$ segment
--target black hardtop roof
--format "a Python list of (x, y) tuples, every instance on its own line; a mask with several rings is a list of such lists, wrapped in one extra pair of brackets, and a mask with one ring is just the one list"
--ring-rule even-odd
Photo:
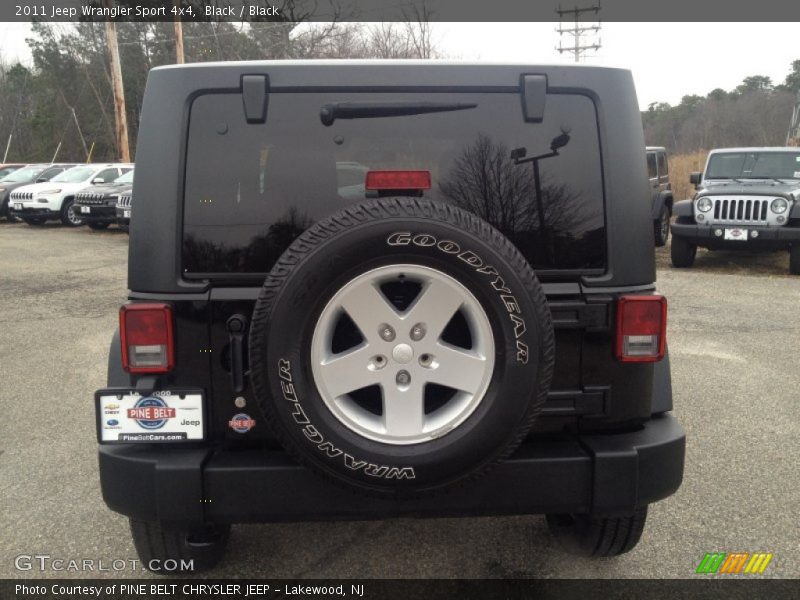
[(518, 85), (520, 74), (543, 74), (553, 79), (550, 85), (567, 86), (592, 84), (592, 80), (599, 80), (617, 77), (632, 77), (629, 70), (617, 68), (581, 65), (555, 65), (523, 63), (510, 63), (470, 62), (439, 60), (288, 60), (284, 61), (241, 61), (196, 63), (158, 67), (151, 70), (151, 77), (187, 76), (200, 79), (207, 74), (218, 76), (232, 75), (235, 81), (243, 74), (269, 74), (271, 87), (296, 87), (387, 86), (392, 87), (408, 85), (445, 87), (450, 86), (470, 86), (485, 87)]

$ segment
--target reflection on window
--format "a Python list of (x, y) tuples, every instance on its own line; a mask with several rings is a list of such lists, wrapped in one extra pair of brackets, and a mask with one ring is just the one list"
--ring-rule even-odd
[[(242, 114), (240, 94), (216, 94), (197, 97), (192, 106), (185, 182), (183, 267), (186, 273), (266, 273), (294, 238), (312, 224), (350, 204), (366, 199), (365, 178), (370, 170), (429, 171), (433, 186), (422, 195), (474, 211), (509, 237), (536, 269), (602, 269), (605, 264), (604, 212), (599, 145), (594, 106), (586, 96), (564, 95), (548, 105), (544, 123), (524, 123), (518, 93), (485, 93), (463, 94), (444, 92), (423, 95), (427, 101), (475, 104), (471, 110), (372, 118), (338, 119), (328, 127), (319, 122), (320, 106), (341, 102), (386, 102), (386, 93), (271, 93), (267, 124), (247, 124)], [(526, 146), (532, 155), (546, 152), (564, 125), (569, 125), (571, 140), (557, 155), (540, 163), (541, 198), (537, 198), (532, 168), (514, 163), (509, 149)], [(406, 102), (420, 98), (418, 93), (391, 93), (391, 101)], [(228, 125), (220, 134), (219, 122)]]

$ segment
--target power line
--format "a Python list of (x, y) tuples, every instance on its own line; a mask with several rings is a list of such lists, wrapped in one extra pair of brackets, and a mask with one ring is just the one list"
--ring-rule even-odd
[[(571, 9), (562, 9), (560, 4), (556, 12), (559, 16), (559, 28), (555, 31), (559, 32), (559, 44), (556, 48), (560, 54), (566, 52), (573, 53), (576, 64), (588, 51), (596, 51), (600, 49), (601, 43), (599, 36), (588, 43), (582, 45), (582, 38), (588, 34), (597, 34), (601, 29), (599, 14), (601, 8), (599, 0), (597, 5), (581, 8), (576, 6)], [(581, 16), (586, 13), (593, 13), (598, 18), (592, 25), (582, 25)], [(573, 43), (568, 46), (563, 46), (561, 37), (565, 34), (573, 35)], [(564, 27), (564, 16), (571, 16), (573, 27)]]

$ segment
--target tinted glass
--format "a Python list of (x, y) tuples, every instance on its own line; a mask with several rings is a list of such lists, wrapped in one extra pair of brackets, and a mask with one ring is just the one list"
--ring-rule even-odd
[(41, 166), (29, 166), (16, 170), (11, 173), (5, 175), (0, 181), (11, 182), (26, 182), (31, 181), (37, 177), (40, 172), (45, 168)]
[(658, 167), (658, 171), (659, 177), (663, 177), (668, 175), (668, 170), (666, 154), (662, 152), (657, 153)]
[(44, 179), (49, 180), (66, 170), (62, 167), (55, 167), (44, 170), (36, 179)]
[(705, 177), (707, 179), (735, 178), (739, 179), (754, 178), (800, 179), (800, 149), (786, 152), (745, 152), (715, 153), (711, 155)]
[(0, 178), (6, 177), (8, 175), (20, 169), (20, 167), (7, 167), (5, 168), (0, 168)]
[(102, 179), (104, 183), (109, 183), (116, 180), (117, 177), (119, 177), (119, 170), (115, 168), (110, 168), (102, 171), (96, 175), (91, 179)]
[[(183, 266), (187, 273), (266, 273), (290, 242), (313, 223), (351, 203), (367, 198), (363, 180), (369, 170), (430, 170), (432, 186), (423, 196), (455, 204), (475, 212), (509, 237), (537, 269), (597, 269), (605, 266), (605, 241), (601, 167), (595, 109), (590, 99), (576, 95), (553, 95), (548, 99), (544, 123), (524, 123), (519, 94), (491, 93), (458, 94), (452, 93), (271, 93), (267, 124), (246, 124), (239, 94), (215, 94), (198, 97), (192, 105), (185, 186)], [(322, 106), (342, 102), (475, 104), (470, 108), (413, 115), (339, 119), (329, 126), (322, 125), (320, 113)], [(537, 198), (533, 163), (515, 164), (510, 151), (524, 147), (527, 157), (550, 155), (539, 159), (541, 195)], [(570, 141), (552, 157), (551, 142), (562, 134), (562, 128), (569, 131)]]
[(114, 183), (121, 183), (119, 184), (128, 183), (133, 183), (133, 177), (134, 171), (131, 169), (129, 169), (121, 176), (114, 180)]
[(655, 153), (651, 152), (646, 154), (647, 160), (648, 177), (652, 179), (658, 176), (657, 170), (656, 157)]
[(54, 177), (51, 181), (55, 182), (76, 183), (85, 181), (96, 171), (96, 167), (75, 167), (65, 171), (61, 174)]

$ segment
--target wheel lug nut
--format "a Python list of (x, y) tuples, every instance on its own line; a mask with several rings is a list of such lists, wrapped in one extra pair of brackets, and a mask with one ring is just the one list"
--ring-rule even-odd
[(422, 354), (419, 359), (420, 366), (427, 367), (431, 366), (432, 362), (432, 356), (429, 354)]
[(413, 341), (419, 341), (425, 336), (426, 330), (425, 326), (421, 323), (420, 323), (411, 328), (410, 336)]
[(409, 384), (411, 379), (409, 374), (406, 370), (402, 370), (397, 373), (396, 379), (396, 383), (399, 385), (404, 386)]
[(382, 339), (386, 341), (391, 341), (395, 339), (395, 332), (391, 326), (383, 324), (379, 328), (379, 334)]

